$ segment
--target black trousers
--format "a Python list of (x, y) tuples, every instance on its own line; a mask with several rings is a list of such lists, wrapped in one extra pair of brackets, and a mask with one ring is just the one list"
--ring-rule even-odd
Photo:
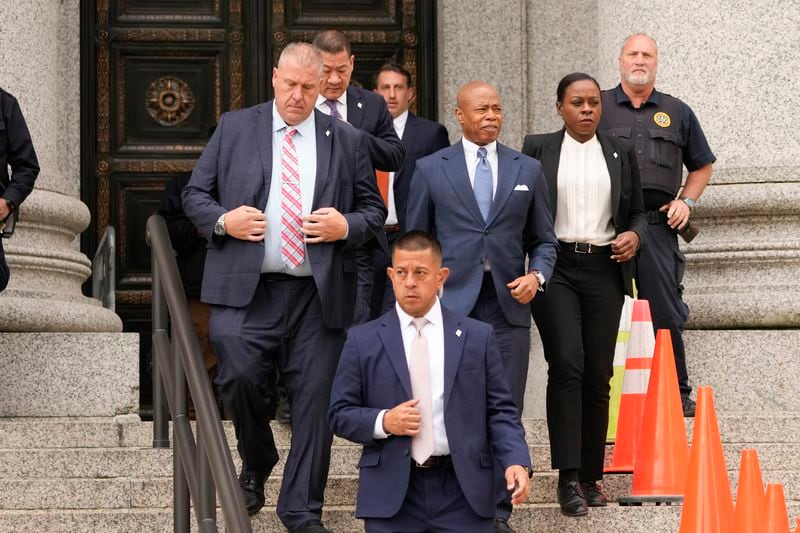
[(268, 419), (275, 383), (272, 371), (276, 365), (288, 395), (292, 425), (291, 447), (286, 462), (277, 508), (278, 515), (287, 528), (292, 529), (309, 520), (320, 519), (329, 467), (332, 436), (327, 420), (331, 386), (345, 337), (344, 330), (327, 328), (322, 318), (321, 305), (314, 280), (310, 278), (270, 281), (262, 278), (252, 302), (244, 308), (211, 306), (210, 337), (219, 360), (216, 381), (226, 407), (232, 414), (243, 468), (269, 474), (279, 459)]
[(642, 249), (638, 258), (639, 298), (649, 300), (654, 329), (669, 329), (670, 333), (681, 395), (688, 396), (692, 389), (689, 383), (684, 344), (682, 334), (689, 315), (688, 307), (682, 298), (684, 288), (682, 283), (685, 269), (685, 257), (679, 248), (677, 234), (663, 223), (649, 225), (647, 243)]
[(602, 480), (605, 444), (608, 422), (610, 379), (613, 373), (613, 359), (620, 315), (624, 300), (624, 290), (620, 266), (611, 260), (609, 254), (579, 254), (562, 250), (559, 254), (554, 273), (547, 286), (546, 293), (537, 295), (532, 304), (532, 313), (541, 337), (548, 368), (546, 403), (552, 462), (553, 469), (579, 469), (580, 481)]

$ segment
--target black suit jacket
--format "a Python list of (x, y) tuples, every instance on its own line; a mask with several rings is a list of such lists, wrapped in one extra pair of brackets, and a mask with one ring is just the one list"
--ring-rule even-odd
[[(643, 200), (638, 164), (632, 149), (627, 143), (609, 135), (598, 133), (597, 137), (601, 145), (610, 176), (611, 184), (612, 216), (616, 234), (626, 231), (635, 231), (639, 237), (641, 247), (644, 243), (648, 226)], [(563, 129), (549, 134), (527, 135), (524, 140), (522, 152), (541, 161), (544, 174), (547, 180), (554, 221), (556, 216), (557, 202), (557, 179), (561, 146), (565, 133)], [(626, 294), (633, 296), (632, 280), (635, 274), (634, 261), (629, 261), (621, 264), (621, 268)]]
[(448, 132), (444, 126), (436, 122), (421, 118), (409, 112), (402, 139), (402, 143), (405, 149), (405, 160), (401, 169), (395, 173), (393, 185), (395, 207), (401, 232), (406, 231), (406, 211), (411, 181), (417, 160), (450, 146)]
[[(220, 239), (213, 236), (213, 228), (220, 215), (243, 204), (264, 209), (273, 181), (279, 186), (279, 179), (272, 178), (272, 137), (273, 101), (252, 107), (223, 114), (213, 135), (197, 162), (190, 181), (183, 193), (183, 208), (209, 242), (202, 288), (202, 301), (212, 304), (239, 307), (248, 306), (255, 293), (265, 252), (264, 243), (240, 240), (227, 236)], [(386, 209), (378, 190), (365, 145), (367, 136), (348, 125), (315, 110), (317, 170), (312, 210), (329, 206), (336, 208), (348, 220), (348, 240), (306, 245), (307, 256), (322, 305), (323, 319), (329, 328), (349, 327), (355, 302), (356, 272), (355, 249), (375, 235), (382, 235)]]
[(392, 117), (382, 96), (370, 91), (351, 86), (346, 90), (347, 112), (347, 122), (355, 127), (368, 133), (365, 142), (370, 158), (375, 169), (386, 171), (395, 171), (402, 166), (404, 158), (404, 148), (394, 130)]
[[(0, 195), (18, 208), (32, 190), (40, 169), (39, 165), (28, 128), (16, 98), (0, 88), (0, 186)], [(9, 165), (12, 172), (10, 177), (8, 171)]]

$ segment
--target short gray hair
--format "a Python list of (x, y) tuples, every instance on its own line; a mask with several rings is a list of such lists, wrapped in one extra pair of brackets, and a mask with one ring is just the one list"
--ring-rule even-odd
[(644, 32), (637, 32), (627, 36), (623, 41), (620, 50), (620, 57), (622, 57), (625, 45), (630, 39), (634, 37), (641, 36), (645, 37), (651, 40), (654, 44), (656, 48), (656, 52), (658, 52), (658, 46), (656, 41), (653, 37), (648, 34)]
[(322, 56), (320, 50), (312, 44), (304, 42), (291, 42), (281, 52), (278, 62), (278, 68), (285, 64), (286, 60), (292, 59), (299, 65), (303, 67), (317, 68), (321, 75), (323, 64)]

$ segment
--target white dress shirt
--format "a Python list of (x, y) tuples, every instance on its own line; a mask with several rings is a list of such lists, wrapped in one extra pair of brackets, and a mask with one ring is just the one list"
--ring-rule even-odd
[[(474, 190), (474, 182), (477, 164), (480, 160), (477, 153), (480, 146), (467, 140), (462, 137), (462, 141), (470, 183)], [(483, 146), (487, 152), (487, 159), (492, 171), (492, 178), (493, 184), (492, 197), (493, 199), (497, 191), (498, 175), (497, 141), (494, 141)]]
[[(345, 90), (340, 97), (336, 99), (336, 107), (340, 115), (342, 120), (347, 121), (347, 107), (346, 103), (347, 91)], [(326, 102), (326, 98), (320, 94), (317, 99), (316, 108), (327, 115), (331, 115), (331, 110)]]
[[(388, 225), (393, 225), (398, 224), (398, 218), (395, 204), (394, 185), (395, 172), (390, 172), (388, 180), (388, 204), (387, 208), (388, 212), (385, 224)], [(393, 126), (398, 138), (402, 140), (405, 128), (408, 118), (408, 109), (404, 113), (393, 119)]]
[[(270, 189), (265, 210), (267, 224), (264, 242), (265, 252), (261, 272), (282, 273), (298, 276), (311, 276), (311, 269), (308, 260), (307, 248), (304, 243), (305, 254), (303, 262), (295, 269), (283, 263), (281, 256), (281, 197), (282, 147), (285, 134), (292, 126), (288, 127), (273, 103), (272, 138), (272, 175)], [(307, 119), (294, 127), (298, 130), (293, 139), (297, 152), (299, 164), (302, 214), (310, 214), (314, 196), (316, 176), (316, 134), (314, 112)]]
[(579, 242), (597, 245), (608, 245), (615, 237), (615, 229), (613, 223), (610, 176), (602, 148), (596, 136), (583, 143), (578, 142), (567, 133), (565, 133), (561, 148), (557, 178), (557, 206), (554, 228), (558, 239), (567, 242)]
[[(423, 329), (422, 333), (425, 337), (428, 345), (433, 425), (434, 456), (449, 455), (450, 451), (444, 421), (444, 335), (442, 314), (440, 302), (438, 297), (433, 306), (424, 316), (429, 322)], [(416, 335), (416, 329), (412, 323), (413, 317), (404, 312), (396, 302), (395, 306), (399, 319), (407, 365), (409, 364), (413, 342)], [(388, 437), (383, 428), (383, 418), (388, 409), (384, 409), (378, 415), (375, 422), (373, 435), (374, 439), (384, 439)]]

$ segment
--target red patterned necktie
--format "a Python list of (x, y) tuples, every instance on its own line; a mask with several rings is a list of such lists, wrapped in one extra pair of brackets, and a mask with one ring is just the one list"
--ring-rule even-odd
[(284, 136), (281, 152), (281, 209), (282, 213), (281, 220), (281, 257), (284, 264), (296, 269), (304, 260), (304, 238), (301, 229), (302, 224), (301, 217), (302, 204), (301, 199), (299, 165), (296, 148), (293, 138), (297, 131), (296, 129), (289, 129)]

